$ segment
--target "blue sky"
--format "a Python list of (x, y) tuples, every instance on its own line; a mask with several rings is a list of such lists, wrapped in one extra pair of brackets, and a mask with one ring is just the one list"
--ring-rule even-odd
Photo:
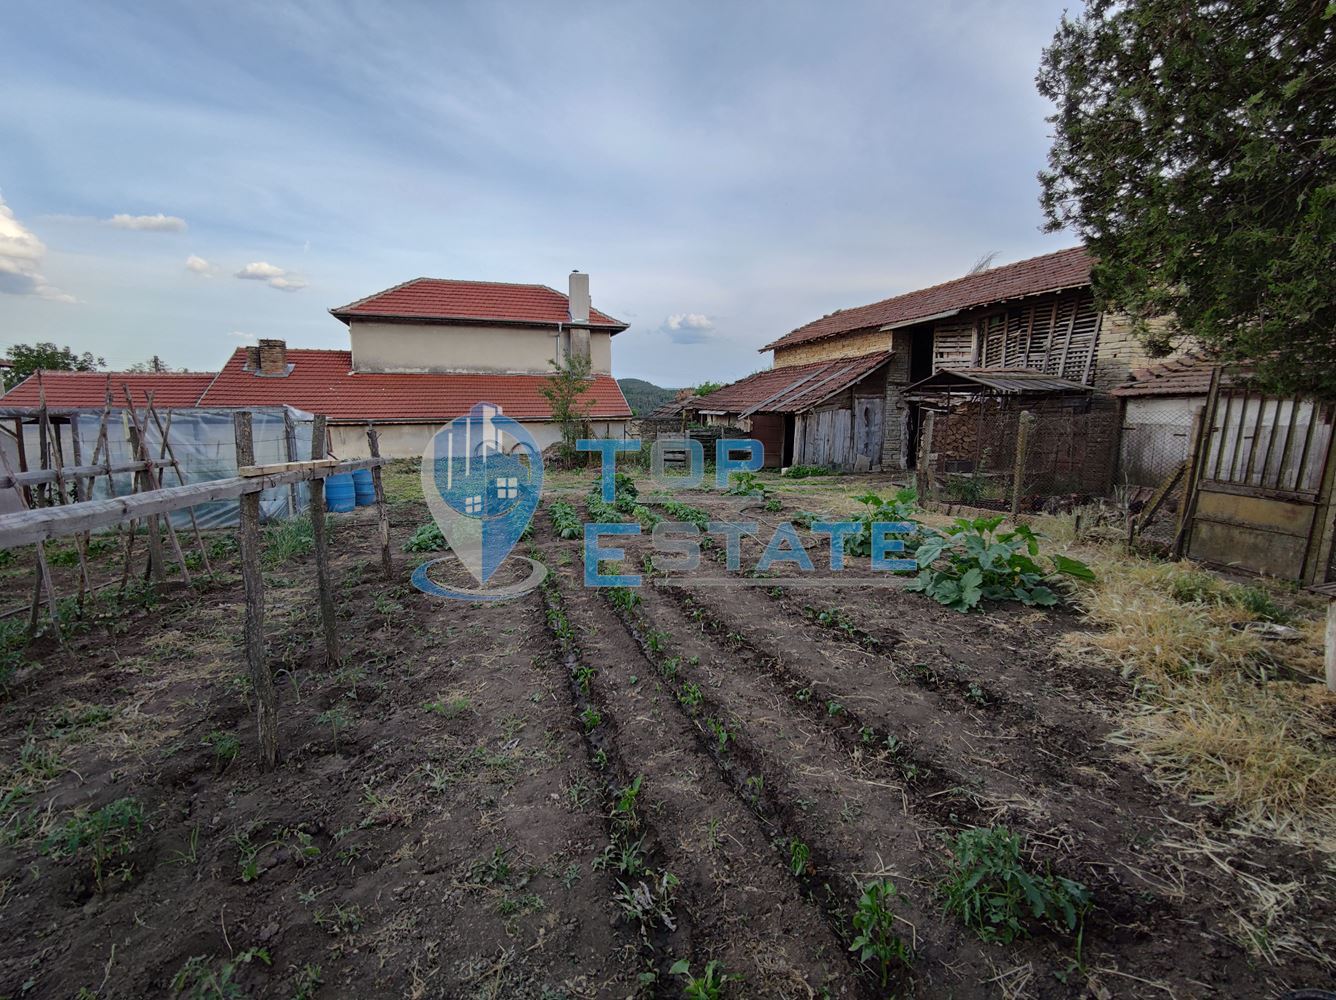
[(1000, 263), (1073, 245), (1070, 234), (1042, 234), (1036, 177), (1048, 147), (1047, 104), (1034, 92), (1033, 73), (1064, 6), (1048, 2), (834, 3), (343, 3), (117, 4), (25, 1), (6, 5), (6, 54), (0, 69), (0, 343), (54, 339), (123, 366), (157, 353), (172, 365), (212, 370), (249, 337), (283, 337), (293, 346), (346, 347), (346, 329), (325, 310), (416, 275), (538, 282), (562, 289), (572, 267), (590, 272), (594, 304), (632, 325), (614, 341), (614, 373), (673, 385), (735, 378), (768, 364), (758, 346), (822, 314), (960, 275), (990, 250)]

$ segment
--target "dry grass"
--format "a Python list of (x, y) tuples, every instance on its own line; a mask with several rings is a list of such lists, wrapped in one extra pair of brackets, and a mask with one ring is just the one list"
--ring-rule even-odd
[[(1254, 619), (1239, 587), (1188, 562), (1169, 563), (1125, 555), (1114, 545), (1084, 542), (1069, 547), (1095, 569), (1098, 581), (1078, 593), (1077, 602), (1097, 631), (1068, 635), (1069, 648), (1115, 664), (1136, 683), (1141, 703), (1113, 739), (1145, 759), (1161, 781), (1190, 795), (1194, 800), (1233, 809), (1243, 827), (1329, 853), (1336, 853), (1336, 699), (1319, 680), (1322, 669), (1321, 624), (1311, 603), (1275, 587), (1265, 592), (1292, 617), (1301, 639), (1280, 643), (1232, 627)], [(1052, 519), (1036, 527), (1055, 538), (1070, 537), (1067, 519)]]

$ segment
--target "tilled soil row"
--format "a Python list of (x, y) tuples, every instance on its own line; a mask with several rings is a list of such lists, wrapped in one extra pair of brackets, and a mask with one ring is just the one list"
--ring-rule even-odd
[[(625, 775), (639, 777), (641, 814), (655, 831), (664, 868), (680, 879), (673, 901), (679, 929), (673, 940), (674, 958), (688, 958), (692, 973), (701, 974), (707, 961), (716, 958), (727, 972), (743, 974), (740, 996), (808, 997), (828, 988), (841, 996), (870, 996), (852, 970), (843, 944), (825, 922), (820, 907), (803, 897), (799, 884), (779, 870), (766, 826), (721, 777), (708, 753), (700, 746), (691, 723), (675, 709), (672, 694), (664, 690), (653, 667), (596, 592), (583, 586), (581, 565), (573, 568), (555, 568), (551, 577), (575, 634), (579, 664), (595, 671), (588, 685)], [(544, 524), (537, 533), (539, 544), (560, 547)], [(659, 988), (674, 996), (681, 982), (669, 983), (661, 975)]]

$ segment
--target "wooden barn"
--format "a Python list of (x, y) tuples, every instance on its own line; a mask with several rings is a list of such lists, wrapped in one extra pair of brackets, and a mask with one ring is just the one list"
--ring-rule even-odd
[(704, 423), (738, 428), (764, 444), (766, 467), (775, 468), (796, 465), (821, 465), (848, 470), (880, 469), (884, 436), (884, 405), (886, 389), (886, 369), (892, 357), (884, 351), (865, 355), (772, 369), (756, 373), (704, 397), (693, 398), (686, 404)]

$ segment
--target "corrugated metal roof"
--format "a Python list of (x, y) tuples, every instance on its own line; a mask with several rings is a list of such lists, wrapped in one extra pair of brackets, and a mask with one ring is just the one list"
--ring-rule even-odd
[(1032, 369), (1016, 368), (960, 368), (956, 369), (943, 369), (907, 388), (907, 393), (920, 395), (944, 393), (950, 391), (966, 391), (1018, 395), (1052, 395), (1087, 394), (1092, 391), (1089, 386)]
[(891, 360), (892, 354), (884, 350), (863, 355), (771, 369), (756, 373), (688, 403), (688, 409), (706, 412), (749, 414), (753, 412), (801, 412), (816, 406), (863, 378)]

